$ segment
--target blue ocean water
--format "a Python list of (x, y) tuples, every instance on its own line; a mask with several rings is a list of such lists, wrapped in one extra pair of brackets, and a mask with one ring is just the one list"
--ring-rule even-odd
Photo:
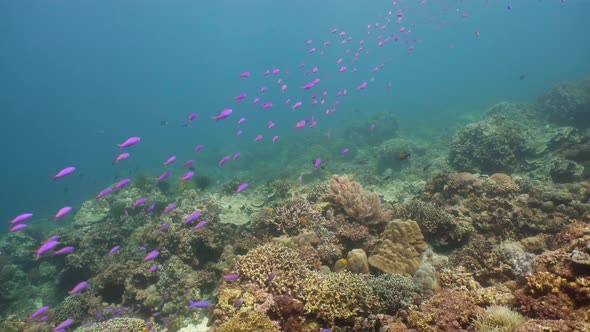
[[(558, 82), (581, 78), (590, 71), (590, 45), (586, 39), (590, 28), (585, 22), (590, 2), (581, 0), (469, 1), (399, 1), (408, 14), (400, 25), (391, 24), (384, 36), (403, 27), (413, 31), (382, 47), (376, 47), (376, 28), (367, 36), (367, 24), (384, 21), (390, 10), (396, 13), (391, 1), (299, 1), (281, 2), (266, 0), (243, 2), (225, 0), (219, 1), (98, 1), (55, 2), (9, 1), (0, 2), (0, 127), (2, 151), (0, 205), (0, 220), (9, 220), (19, 213), (32, 212), (39, 218), (47, 218), (65, 205), (77, 206), (117, 180), (142, 174), (158, 176), (162, 171), (161, 163), (172, 154), (184, 160), (194, 157), (193, 146), (206, 145), (196, 164), (197, 170), (222, 180), (231, 178), (231, 172), (250, 173), (250, 181), (264, 181), (264, 175), (251, 168), (252, 160), (267, 158), (271, 167), (281, 167), (271, 162), (278, 149), (289, 149), (289, 140), (302, 140), (309, 132), (292, 129), (298, 120), (322, 113), (325, 107), (315, 110), (307, 105), (294, 112), (284, 104), (285, 97), (309, 103), (309, 96), (298, 88), (313, 78), (303, 73), (318, 65), (321, 80), (318, 91), (334, 92), (347, 88), (350, 94), (342, 99), (335, 116), (319, 121), (317, 131), (324, 132), (354, 118), (381, 111), (394, 111), (404, 127), (427, 126), (446, 118), (446, 114), (475, 113), (501, 100), (530, 100)], [(112, 167), (111, 162), (119, 151), (115, 145), (130, 136), (142, 136), (142, 142), (131, 150), (132, 158)], [(273, 110), (264, 112), (250, 102), (262, 85), (270, 87), (263, 99), (273, 101)], [(247, 156), (240, 164), (218, 170), (217, 160), (239, 151)], [(366, 39), (369, 55), (362, 54), (354, 65), (344, 54), (345, 49), (357, 50), (360, 39)], [(280, 68), (289, 92), (282, 96), (276, 82), (278, 76), (262, 77), (264, 69)], [(78, 168), (74, 175), (54, 182), (48, 177), (69, 164)], [(271, 136), (265, 127), (268, 120), (276, 121), (280, 144), (269, 150)], [(235, 109), (229, 120), (216, 122), (208, 118), (224, 108)], [(341, 38), (329, 32), (333, 27), (353, 37), (349, 45), (338, 45)], [(235, 138), (236, 122), (242, 115), (248, 118), (242, 138)], [(349, 71), (339, 75), (336, 60), (342, 56)], [(188, 127), (180, 126), (193, 111), (200, 117)], [(240, 105), (232, 100), (242, 91), (250, 97)], [(318, 54), (324, 40), (332, 41), (323, 57)], [(237, 78), (242, 71), (253, 72), (249, 79)], [(354, 88), (366, 80), (368, 88), (359, 92)], [(252, 141), (259, 132), (266, 138), (259, 144)], [(384, 68), (373, 74), (373, 68), (383, 63)], [(319, 48), (317, 53), (307, 54), (311, 46)], [(352, 66), (359, 68), (357, 73), (350, 73)], [(416, 48), (407, 55), (410, 44)]]

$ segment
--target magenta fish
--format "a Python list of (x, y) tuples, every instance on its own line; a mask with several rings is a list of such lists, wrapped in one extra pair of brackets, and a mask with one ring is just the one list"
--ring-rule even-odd
[(172, 156), (168, 158), (163, 164), (164, 165), (168, 165), (172, 163), (176, 160), (176, 156)]
[(188, 120), (191, 121), (192, 121), (197, 118), (198, 114), (196, 113), (191, 113), (190, 115), (189, 113)]
[(33, 320), (43, 315), (49, 308), (49, 306), (44, 306), (38, 309), (30, 315), (27, 319), (28, 321)]
[(279, 74), (280, 73), (280, 69), (276, 68), (272, 70), (272, 74), (275, 75)]
[(274, 143), (278, 140), (279, 136), (275, 135), (274, 137), (273, 135), (272, 142), (273, 143)]
[(190, 159), (192, 160), (189, 160), (182, 164), (184, 165), (181, 166), (185, 167), (192, 166), (190, 165), (194, 164), (194, 160)]
[(358, 86), (357, 89), (358, 90), (362, 90), (366, 88), (367, 86), (367, 84), (368, 83), (364, 82)]
[(62, 208), (55, 214), (53, 219), (56, 220), (61, 218), (68, 214), (72, 209), (72, 207), (68, 206)]
[(181, 176), (180, 181), (185, 181), (189, 180), (194, 176), (194, 172), (193, 171), (189, 171), (185, 173), (184, 173), (182, 177)]
[(87, 281), (82, 281), (67, 293), (70, 294), (70, 295), (78, 293), (89, 287)]
[(217, 116), (211, 117), (216, 120), (216, 121), (224, 119), (230, 116), (232, 112), (232, 109), (224, 109), (224, 110), (220, 112)]
[(197, 219), (202, 215), (202, 213), (201, 211), (197, 211), (192, 214), (186, 219), (182, 222), (185, 226), (186, 225), (190, 223), (191, 223)]
[(99, 192), (96, 196), (96, 198), (97, 200), (101, 198), (106, 196), (107, 195), (112, 192), (112, 188), (110, 187), (108, 187)]
[(218, 166), (220, 167), (225, 163), (230, 160), (230, 156), (226, 156), (224, 157), (218, 162)]
[(207, 222), (203, 220), (198, 223), (197, 224), (192, 230), (195, 231), (202, 228), (203, 227), (204, 227)]
[(130, 155), (130, 153), (125, 152), (120, 154), (114, 159), (113, 164), (114, 164), (118, 162), (128, 158)]
[(161, 174), (161, 175), (156, 178), (157, 181), (161, 181), (166, 179), (167, 178), (171, 175), (171, 172), (167, 171), (165, 171), (165, 172)]
[(120, 250), (118, 249), (122, 248), (118, 245), (114, 246), (108, 253), (108, 255), (112, 255), (118, 251)]
[(262, 103), (260, 107), (265, 110), (270, 109), (274, 106), (273, 105), (271, 102), (266, 102)]
[(236, 192), (234, 193), (239, 193), (246, 189), (248, 187), (248, 183), (243, 183), (241, 184), (240, 184), (236, 190)]
[(12, 220), (8, 223), (12, 225), (13, 224), (19, 223), (27, 220), (31, 218), (34, 215), (31, 213), (24, 213), (17, 216)]
[(241, 276), (237, 273), (230, 273), (232, 274), (223, 275), (222, 278), (228, 281), (234, 281), (236, 280)]
[(69, 175), (73, 173), (76, 169), (75, 167), (69, 166), (71, 167), (67, 167), (61, 170), (56, 174), (51, 177), (55, 180)]
[(296, 102), (292, 107), (293, 111), (294, 110), (301, 107), (302, 106), (302, 102), (300, 101)]
[(25, 224), (18, 224), (10, 228), (9, 229), (9, 233), (12, 233), (17, 232), (27, 227), (27, 225)]
[(313, 166), (314, 170), (317, 170), (321, 164), (321, 159), (319, 158), (315, 159), (313, 162)]
[(189, 301), (188, 309), (197, 308), (207, 308), (212, 305), (210, 301), (199, 301), (197, 302), (190, 300)]
[(150, 272), (154, 272), (158, 269), (158, 265), (153, 265), (147, 270)]
[(232, 159), (234, 160), (238, 159), (241, 155), (241, 154), (242, 153), (238, 152), (237, 153), (233, 155)]
[(53, 255), (65, 255), (71, 253), (75, 248), (72, 246), (67, 246), (53, 252)]
[(304, 127), (305, 127), (305, 126), (307, 122), (305, 119), (300, 121), (295, 125), (296, 130), (297, 129), (300, 129)]
[(127, 178), (120, 181), (113, 186), (113, 190), (119, 190), (128, 185), (131, 181), (131, 180)]
[(152, 260), (158, 257), (160, 253), (159, 250), (155, 249), (146, 255), (143, 260), (145, 262)]
[(39, 259), (40, 256), (49, 251), (54, 249), (59, 243), (58, 241), (54, 240), (53, 240), (42, 244), (35, 252), (36, 259)]
[(260, 100), (260, 98), (256, 97), (252, 102), (253, 104), (257, 104)]
[(146, 198), (141, 198), (139, 199), (135, 202), (133, 203), (132, 207), (135, 208), (144, 204), (147, 200)]
[(196, 152), (200, 151), (203, 147), (203, 145), (197, 145), (194, 150)]
[(248, 71), (247, 71), (240, 73), (239, 77), (240, 76), (242, 78), (246, 78), (250, 77), (251, 73)]
[(150, 213), (154, 210), (155, 206), (156, 205), (151, 205), (146, 209), (145, 213), (146, 215)]
[(238, 125), (244, 123), (246, 120), (247, 119), (243, 117), (239, 119), (237, 123)]
[(172, 203), (167, 206), (166, 207), (163, 212), (163, 216), (164, 215), (168, 213), (174, 209), (175, 207), (176, 209), (176, 204)]
[(75, 322), (73, 319), (67, 319), (63, 321), (51, 330), (53, 331), (51, 332), (63, 332)]
[(130, 137), (122, 143), (116, 145), (120, 147), (121, 148), (126, 148), (135, 145), (140, 142), (141, 138), (139, 137)]
[(240, 102), (246, 98), (247, 96), (247, 94), (243, 92), (239, 94), (239, 95), (234, 98), (236, 102)]
[(267, 91), (267, 87), (265, 86), (264, 86), (260, 88), (260, 93), (263, 93)]
[(237, 131), (235, 135), (236, 137), (241, 135), (243, 132), (241, 129)]
[(341, 152), (341, 155), (344, 155), (348, 153), (349, 151), (349, 149), (348, 148), (344, 148)]
[(166, 230), (170, 227), (171, 224), (169, 223), (167, 223), (163, 225), (159, 228), (160, 233), (161, 232), (162, 232)]
[(255, 137), (254, 141), (256, 142), (260, 141), (263, 137), (263, 135), (259, 134)]

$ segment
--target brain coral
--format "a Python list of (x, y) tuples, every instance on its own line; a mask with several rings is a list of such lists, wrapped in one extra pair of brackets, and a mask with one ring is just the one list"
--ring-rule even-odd
[[(300, 289), (301, 283), (304, 278), (307, 271), (307, 267), (300, 257), (297, 252), (281, 244), (275, 242), (262, 245), (250, 251), (244, 256), (238, 258), (235, 264), (235, 271), (240, 274), (240, 279), (244, 281), (250, 281), (255, 283), (262, 287), (266, 286), (275, 294), (294, 294)], [(269, 276), (275, 275), (274, 279), (268, 283)]]
[(375, 248), (368, 260), (370, 265), (386, 273), (408, 274), (413, 275), (416, 271), (420, 263), (420, 254), (427, 248), (427, 244), (423, 240), (423, 236), (417, 223), (412, 220), (403, 221), (399, 220), (395, 220), (388, 223), (383, 234), (383, 242)]

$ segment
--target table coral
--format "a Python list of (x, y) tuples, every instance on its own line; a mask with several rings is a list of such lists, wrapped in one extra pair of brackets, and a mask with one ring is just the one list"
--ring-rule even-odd
[(401, 274), (406, 273), (413, 275), (416, 271), (420, 263), (420, 254), (427, 248), (427, 244), (423, 241), (423, 237), (417, 222), (410, 220), (407, 221), (395, 220), (388, 223), (383, 234), (383, 240), (381, 244), (376, 247), (369, 258), (369, 264), (374, 267), (386, 273), (397, 273)]

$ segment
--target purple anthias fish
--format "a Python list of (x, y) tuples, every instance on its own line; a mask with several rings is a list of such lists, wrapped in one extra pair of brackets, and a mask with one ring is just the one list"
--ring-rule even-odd
[(191, 230), (195, 231), (203, 227), (204, 227), (207, 222), (208, 221), (203, 221), (205, 220), (201, 221)]
[(44, 243), (43, 241), (43, 244), (51, 241), (56, 241), (58, 240), (60, 236), (58, 235), (54, 235), (50, 236)]
[(190, 115), (189, 113), (188, 120), (191, 121), (192, 121), (197, 118), (198, 114), (196, 113), (191, 113)]
[(241, 155), (241, 154), (242, 153), (238, 152), (237, 153), (233, 155), (232, 159), (234, 159), (234, 160), (239, 158)]
[(145, 198), (141, 198), (139, 199), (134, 203), (133, 203), (132, 207), (134, 208), (142, 205), (148, 200)]
[(232, 112), (232, 109), (225, 109), (216, 116), (212, 117), (212, 118), (216, 120), (216, 121), (224, 119), (230, 116)]
[(263, 135), (259, 134), (255, 137), (254, 141), (256, 142), (260, 141), (263, 137)]
[(65, 255), (71, 253), (75, 248), (72, 246), (67, 246), (53, 252), (53, 255)]
[(275, 143), (279, 137), (280, 136), (276, 135), (272, 138), (272, 143)]
[(191, 160), (186, 161), (183, 165), (183, 167), (187, 167), (192, 165), (193, 163), (194, 165), (194, 160), (191, 159)]
[(210, 301), (200, 301), (194, 302), (196, 301), (189, 300), (189, 304), (188, 307), (189, 309), (196, 308), (207, 308), (212, 305)]
[(163, 212), (163, 214), (167, 214), (168, 213), (175, 208), (176, 208), (176, 204), (172, 203), (167, 206), (166, 207)]
[(268, 87), (264, 86), (260, 88), (260, 93), (265, 93), (263, 92), (267, 91), (267, 88)]
[(63, 332), (75, 322), (73, 319), (67, 319), (63, 321), (54, 328), (53, 327), (52, 332)]
[(203, 145), (197, 145), (194, 150), (196, 152), (200, 151), (203, 147)]
[(118, 162), (128, 158), (130, 155), (130, 153), (125, 152), (118, 155), (113, 162), (113, 165)]
[(171, 224), (169, 223), (165, 223), (167, 224), (162, 225), (159, 230), (161, 232), (165, 231), (166, 230), (170, 227)]
[(220, 167), (226, 162), (230, 160), (230, 156), (226, 156), (224, 157), (218, 162), (218, 166)]
[(235, 97), (235, 101), (238, 102), (242, 101), (243, 100), (247, 97), (247, 94), (243, 92), (241, 93), (237, 96)]
[(117, 252), (120, 248), (120, 246), (118, 245), (114, 246), (108, 253), (108, 255), (111, 255)]
[(155, 249), (146, 255), (143, 260), (145, 262), (152, 260), (158, 257), (160, 253), (159, 250)]
[(107, 195), (112, 192), (112, 188), (110, 187), (104, 189), (98, 194), (97, 194), (96, 198), (97, 200), (101, 198), (106, 196)]
[(244, 300), (242, 296), (234, 303), (234, 308), (236, 308), (236, 309), (240, 307), (243, 303)]
[(266, 102), (262, 103), (260, 107), (265, 110), (270, 109), (274, 106), (273, 105), (271, 102)]
[(147, 270), (150, 272), (154, 272), (158, 269), (158, 265), (153, 265)]
[(318, 158), (314, 160), (313, 165), (314, 170), (317, 170), (321, 164), (321, 160), (322, 159)]
[(25, 224), (19, 224), (14, 226), (9, 229), (9, 233), (12, 233), (17, 232), (27, 227), (27, 225)]
[(157, 181), (161, 181), (167, 178), (171, 175), (171, 172), (167, 171), (165, 171), (165, 172), (161, 174), (161, 175), (156, 178)]
[[(37, 259), (43, 254), (55, 248), (59, 243), (57, 240), (49, 240), (45, 242), (41, 244), (41, 245), (35, 252), (36, 259)], [(25, 224), (20, 224), (23, 225)]]
[(237, 131), (235, 135), (236, 136), (240, 136), (243, 132), (241, 129)]
[(176, 160), (176, 156), (172, 156), (168, 158), (163, 164), (164, 165), (168, 165), (172, 163)]
[(34, 215), (31, 213), (24, 213), (17, 216), (12, 220), (9, 223), (10, 225), (25, 221), (31, 218)]
[(180, 181), (185, 181), (189, 180), (193, 177), (194, 173), (193, 171), (189, 171), (185, 173), (180, 179)]
[(154, 210), (155, 206), (156, 205), (151, 205), (146, 209), (145, 213), (146, 215), (150, 213)]
[(73, 288), (72, 290), (68, 291), (68, 294), (72, 295), (80, 292), (87, 288), (89, 288), (87, 281), (82, 281)]
[(236, 280), (241, 276), (237, 273), (230, 273), (232, 274), (223, 275), (222, 278), (228, 281), (234, 281)]
[(272, 272), (269, 276), (265, 282), (265, 284), (270, 284), (274, 279), (277, 275), (277, 273), (276, 272)]
[(362, 90), (366, 88), (367, 86), (367, 84), (368, 83), (364, 82), (358, 86), (357, 89), (358, 90)]
[(251, 73), (248, 71), (244, 71), (246, 72), (242, 72), (239, 76), (242, 78), (246, 78), (250, 77)]
[(139, 137), (130, 137), (122, 143), (116, 145), (120, 147), (121, 148), (125, 148), (130, 147), (140, 142), (141, 138)]
[(239, 193), (246, 189), (248, 187), (248, 183), (243, 183), (241, 184), (240, 184), (236, 190), (236, 192), (234, 193)]
[(300, 101), (299, 101), (295, 103), (292, 107), (293, 111), (294, 110), (302, 106), (302, 102)]
[(62, 208), (61, 208), (55, 215), (53, 219), (56, 220), (61, 218), (68, 214), (72, 209), (72, 207), (67, 206)]
[(341, 155), (344, 155), (348, 153), (349, 151), (349, 149), (348, 148), (344, 148), (341, 152)]
[(61, 170), (56, 174), (51, 177), (55, 180), (56, 179), (62, 178), (71, 174), (76, 170), (76, 168), (72, 166), (70, 166)]
[(246, 118), (240, 118), (237, 123), (238, 125), (244, 123), (246, 120)]
[(125, 179), (124, 179), (115, 184), (113, 187), (114, 190), (119, 190), (128, 185), (131, 181), (131, 180), (127, 178)]
[(197, 219), (202, 215), (202, 213), (201, 211), (197, 211), (192, 214), (185, 220), (182, 222), (185, 226), (186, 225), (190, 223), (191, 223)]
[(30, 315), (27, 319), (28, 321), (33, 320), (43, 315), (49, 308), (49, 306), (44, 306), (38, 309)]

